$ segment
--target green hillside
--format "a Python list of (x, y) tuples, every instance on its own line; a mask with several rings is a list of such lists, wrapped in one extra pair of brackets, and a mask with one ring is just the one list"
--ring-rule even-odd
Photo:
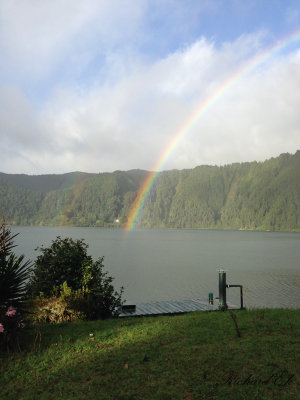
[[(138, 221), (138, 226), (149, 228), (178, 228), (247, 229), (300, 231), (300, 150), (293, 155), (284, 154), (264, 162), (238, 163), (220, 167), (214, 166), (200, 166), (193, 169), (165, 171), (161, 172), (151, 191)], [(133, 170), (131, 171), (116, 171), (112, 173), (88, 174), (77, 172), (60, 175), (33, 176), (0, 174), (0, 209), (8, 223), (16, 225), (59, 225), (82, 226), (122, 226), (127, 220), (130, 208), (142, 183), (147, 175), (147, 171)]]
[(149, 227), (193, 228), (248, 229), (281, 230), (300, 230), (300, 150), (295, 155), (285, 154), (261, 163), (256, 162), (230, 165), (222, 167), (210, 166), (200, 166), (190, 170), (163, 172), (157, 182), (150, 195), (144, 211), (139, 221), (142, 226)]
[(0, 173), (0, 181), (6, 181), (20, 188), (27, 189), (44, 193), (51, 191), (56, 190), (67, 188), (79, 183), (82, 181), (95, 175), (95, 174), (86, 173), (80, 172), (74, 172), (58, 175), (40, 175), (34, 176), (22, 174), (8, 174)]

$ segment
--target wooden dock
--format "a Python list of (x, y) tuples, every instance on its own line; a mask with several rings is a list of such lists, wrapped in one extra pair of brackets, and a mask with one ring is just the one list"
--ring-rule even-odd
[(132, 305), (123, 305), (119, 317), (140, 316), (146, 316), (153, 315), (151, 316), (178, 314), (190, 312), (199, 310), (202, 311), (213, 311), (218, 310), (218, 306), (207, 303), (202, 300), (198, 299), (192, 300), (170, 301), (163, 301), (147, 303), (143, 303)]

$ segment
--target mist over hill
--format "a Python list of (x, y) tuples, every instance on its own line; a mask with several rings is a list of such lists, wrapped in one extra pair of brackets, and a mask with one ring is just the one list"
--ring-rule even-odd
[[(220, 167), (203, 165), (192, 169), (164, 171), (160, 173), (150, 192), (144, 208), (137, 221), (137, 226), (148, 228), (192, 228), (273, 230), (300, 231), (300, 150), (293, 155), (287, 153), (263, 162), (237, 163)], [(0, 173), (0, 213), (10, 225), (36, 225), (97, 226), (101, 227), (122, 226), (126, 223), (131, 207), (143, 182), (149, 172), (141, 170), (132, 170), (97, 174), (74, 172), (68, 174), (31, 176)]]

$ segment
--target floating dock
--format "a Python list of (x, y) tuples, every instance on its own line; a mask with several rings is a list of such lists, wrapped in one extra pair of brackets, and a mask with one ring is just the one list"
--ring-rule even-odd
[(195, 299), (193, 300), (169, 301), (162, 301), (147, 303), (143, 303), (132, 305), (123, 305), (120, 313), (118, 317), (141, 316), (146, 316), (153, 315), (151, 316), (164, 315), (178, 314), (185, 313), (195, 311), (213, 311), (218, 310), (218, 306), (216, 305), (209, 304), (199, 299)]

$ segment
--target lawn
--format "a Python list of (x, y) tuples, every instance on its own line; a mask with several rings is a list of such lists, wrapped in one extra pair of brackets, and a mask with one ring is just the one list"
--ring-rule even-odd
[[(27, 330), (27, 346), (21, 352), (1, 357), (0, 399), (14, 400), (55, 399), (101, 399), (105, 400), (132, 399), (190, 400), (211, 399), (261, 400), (268, 399), (300, 399), (300, 361), (299, 346), (300, 310), (275, 309), (234, 311), (234, 315), (229, 312), (195, 312), (183, 315), (140, 318), (124, 318), (99, 321), (44, 325), (40, 344), (38, 339), (34, 345), (34, 331)], [(234, 320), (235, 315), (240, 337), (238, 336)]]

